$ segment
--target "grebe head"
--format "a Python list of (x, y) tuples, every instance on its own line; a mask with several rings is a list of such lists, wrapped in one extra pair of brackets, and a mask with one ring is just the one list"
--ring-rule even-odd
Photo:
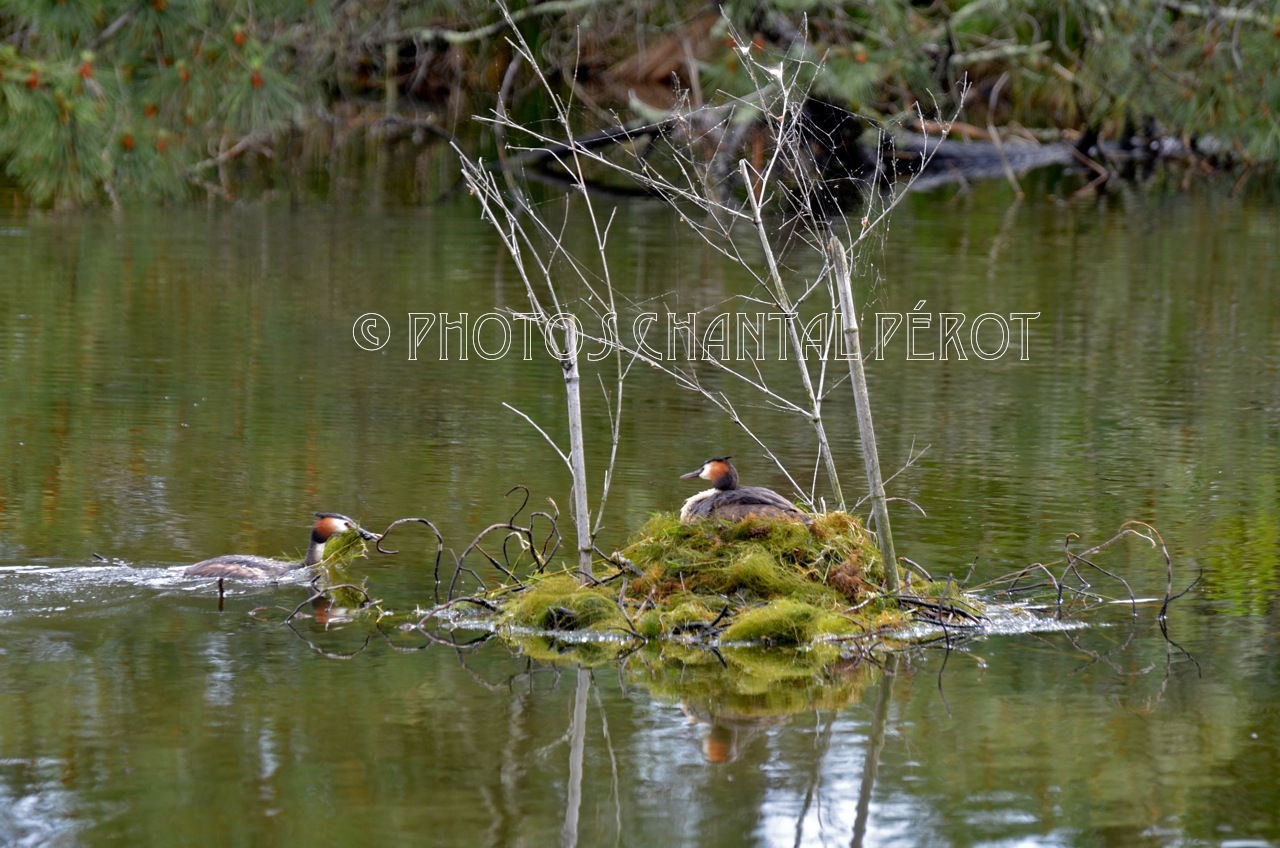
[(738, 487), (739, 479), (736, 470), (729, 462), (730, 456), (707, 459), (697, 470), (681, 475), (681, 479), (698, 478), (710, 481), (714, 488), (721, 490), (731, 490)]
[(317, 519), (312, 529), (311, 540), (313, 544), (323, 544), (336, 535), (352, 530), (358, 532), (362, 538), (369, 540), (376, 539), (376, 535), (359, 526), (356, 522), (344, 515), (335, 513), (314, 513)]

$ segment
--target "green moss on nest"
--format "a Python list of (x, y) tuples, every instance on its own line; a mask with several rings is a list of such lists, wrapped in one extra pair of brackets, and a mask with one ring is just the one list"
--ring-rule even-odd
[(818, 590), (819, 585), (803, 575), (784, 566), (773, 556), (765, 550), (754, 550), (735, 561), (722, 571), (730, 583), (724, 591), (747, 591), (758, 597), (795, 596), (814, 595)]
[(543, 630), (558, 630), (562, 631), (628, 629), (625, 619), (615, 597), (608, 594), (606, 589), (592, 586), (582, 586), (576, 577), (565, 574), (559, 574), (536, 580), (526, 589), (514, 595), (503, 606), (503, 623)]
[(663, 635), (663, 626), (661, 615), (655, 610), (650, 610), (641, 615), (636, 624), (637, 631), (644, 639), (656, 639)]
[(761, 607), (746, 610), (736, 616), (722, 636), (725, 641), (736, 642), (745, 641), (769, 644), (807, 644), (822, 636), (852, 633), (855, 629), (852, 621), (831, 611), (808, 603), (782, 598)]
[(646, 635), (688, 631), (692, 625), (709, 623), (728, 605), (729, 613), (719, 622), (724, 640), (784, 644), (806, 644), (821, 636), (855, 632), (861, 627), (843, 613), (872, 593), (884, 574), (876, 549), (856, 517), (840, 512), (816, 516), (811, 525), (764, 519), (748, 519), (737, 523), (681, 522), (675, 514), (655, 515), (622, 554), (644, 570), (643, 576), (631, 584), (627, 593), (635, 600), (644, 599), (656, 605), (656, 615), (645, 614), (639, 629)]
[(678, 592), (720, 595), (739, 594), (750, 600), (767, 600), (779, 597), (802, 598), (818, 605), (854, 601), (884, 577), (876, 549), (856, 517), (841, 512), (816, 516), (812, 525), (752, 518), (737, 523), (683, 522), (673, 513), (655, 515), (640, 531), (623, 555), (644, 569), (644, 576), (633, 584), (630, 594), (661, 599)]
[[(883, 575), (876, 549), (856, 517), (835, 512), (815, 517), (811, 525), (766, 519), (748, 519), (737, 523), (681, 522), (675, 514), (655, 515), (621, 554), (642, 569), (642, 576), (628, 583), (622, 600), (628, 612), (618, 606), (620, 585), (582, 587), (576, 576), (564, 573), (539, 579), (526, 588), (513, 591), (503, 600), (502, 623), (544, 631), (622, 631), (650, 639), (680, 634), (717, 635), (727, 641), (782, 645), (807, 644), (822, 636), (869, 630), (867, 622), (851, 618), (850, 607), (864, 602), (875, 590)], [(865, 607), (871, 618), (883, 614), (874, 604)]]
[(687, 629), (692, 626), (709, 623), (716, 618), (718, 612), (712, 609), (706, 600), (691, 596), (681, 602), (675, 604), (661, 615), (665, 631), (676, 631)]

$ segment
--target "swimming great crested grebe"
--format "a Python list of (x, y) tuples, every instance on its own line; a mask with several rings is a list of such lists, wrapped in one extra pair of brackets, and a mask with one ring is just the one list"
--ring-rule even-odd
[(204, 560), (189, 567), (184, 571), (185, 576), (260, 580), (278, 578), (293, 570), (314, 566), (323, 560), (326, 542), (332, 537), (348, 531), (357, 531), (364, 539), (375, 539), (376, 535), (360, 527), (351, 519), (343, 515), (334, 513), (315, 513), (317, 520), (312, 528), (308, 550), (303, 562), (290, 562), (252, 555), (231, 554)]
[(770, 489), (754, 486), (740, 487), (738, 473), (729, 462), (730, 456), (707, 459), (698, 470), (682, 475), (680, 479), (699, 478), (709, 480), (714, 487), (690, 497), (681, 509), (681, 520), (686, 522), (704, 518), (737, 521), (749, 516), (772, 518), (810, 523), (812, 518), (798, 509), (793, 503)]

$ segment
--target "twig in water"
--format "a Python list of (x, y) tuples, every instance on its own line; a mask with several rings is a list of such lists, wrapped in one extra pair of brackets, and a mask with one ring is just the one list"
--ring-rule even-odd
[(901, 595), (896, 596), (898, 602), (935, 613), (935, 615), (926, 616), (926, 620), (944, 627), (947, 623), (943, 616), (958, 617), (969, 620), (971, 624), (958, 625), (953, 622), (949, 626), (956, 627), (979, 627), (985, 619), (983, 616), (971, 613), (955, 605), (935, 602), (911, 596)]
[(901, 557), (900, 560), (916, 571), (927, 580), (931, 582), (933, 581), (931, 574), (922, 566), (916, 562), (906, 557)]
[(390, 555), (398, 554), (399, 550), (385, 550), (382, 545), (387, 536), (395, 527), (407, 523), (417, 522), (426, 525), (436, 536), (437, 548), (433, 574), (434, 578), (434, 592), (435, 602), (439, 603), (439, 592), (440, 580), (439, 569), (444, 547), (444, 541), (442, 535), (432, 522), (424, 518), (402, 518), (391, 523), (375, 541), (375, 548), (380, 553)]
[[(509, 579), (520, 585), (524, 584), (515, 573), (519, 558), (513, 561), (508, 552), (507, 544), (514, 535), (520, 542), (522, 549), (528, 551), (534, 562), (534, 573), (544, 572), (552, 555), (558, 550), (561, 538), (555, 516), (542, 511), (531, 512), (529, 527), (516, 524), (517, 518), (527, 505), (530, 497), (529, 489), (521, 484), (508, 490), (507, 495), (519, 490), (525, 494), (524, 500), (505, 523), (496, 523), (487, 527), (477, 535), (458, 558), (459, 567), (473, 550), (478, 552)], [(484, 537), (497, 530), (508, 530), (503, 540), (503, 556), (506, 561), (504, 565), (482, 547)], [(539, 517), (546, 519), (551, 525), (540, 547), (533, 532), (533, 520)], [(555, 542), (548, 554), (548, 549), (554, 535)]]
[(450, 600), (427, 611), (419, 620), (416, 625), (419, 629), (429, 619), (461, 603), (468, 603), (485, 608), (492, 612), (497, 612), (500, 608), (492, 602), (482, 598), (470, 596), (465, 596)]
[(459, 566), (473, 550), (477, 551), (509, 579), (515, 581), (518, 585), (522, 583), (512, 570), (501, 563), (481, 547), (481, 542), (486, 535), (495, 530), (506, 530), (516, 532), (523, 530), (512, 525), (500, 523), (491, 525), (480, 532), (466, 548), (458, 559)]
[(452, 601), (454, 597), (454, 593), (460, 574), (465, 571), (475, 579), (482, 590), (487, 591), (487, 586), (477, 573), (473, 570), (462, 565), (461, 560), (456, 560), (454, 574), (451, 580), (447, 594), (448, 601)]
[(946, 625), (941, 624), (945, 640), (944, 658), (937, 674), (937, 688), (948, 717), (952, 716), (952, 712), (948, 701), (946, 697), (943, 683), (944, 679), (944, 674), (949, 662), (950, 657), (953, 651), (953, 647), (950, 640), (950, 634)]
[(632, 634), (639, 635), (634, 623), (626, 610), (625, 597), (627, 586), (627, 582), (624, 578), (620, 587), (617, 603), (618, 607)]
[(1082, 555), (1073, 555), (1069, 547), (1070, 542), (1072, 538), (1080, 538), (1072, 532), (1064, 540), (1064, 552), (1069, 565), (1075, 570), (1075, 562), (1083, 562), (1109, 577), (1121, 583), (1128, 593), (1131, 604), (1131, 612), (1133, 617), (1137, 617), (1137, 607), (1136, 598), (1128, 582), (1121, 577), (1099, 566)]
[(371, 634), (367, 634), (360, 648), (348, 653), (344, 653), (323, 649), (313, 641), (302, 634), (294, 627), (291, 621), (285, 621), (286, 626), (302, 641), (315, 652), (328, 659), (349, 660), (361, 653), (367, 648), (371, 638)]

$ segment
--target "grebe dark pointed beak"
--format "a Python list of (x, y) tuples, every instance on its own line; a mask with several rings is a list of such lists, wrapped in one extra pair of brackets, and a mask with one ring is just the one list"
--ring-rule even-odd
[(702, 472), (703, 468), (699, 467), (700, 468), (694, 470), (688, 473), (680, 475), (680, 479), (686, 479), (695, 478), (699, 477)]
[(372, 541), (380, 538), (377, 534), (357, 525), (354, 527), (362, 539)]

